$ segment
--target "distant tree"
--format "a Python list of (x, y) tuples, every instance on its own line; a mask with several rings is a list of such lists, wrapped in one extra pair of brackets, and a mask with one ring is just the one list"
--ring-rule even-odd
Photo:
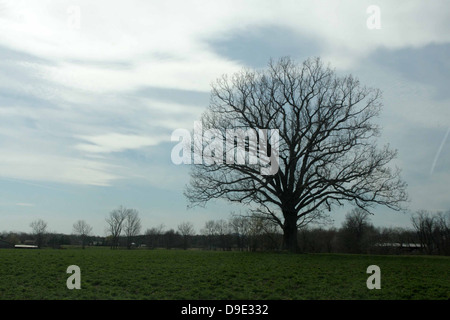
[(434, 250), (434, 236), (433, 232), (434, 228), (434, 220), (429, 211), (423, 210), (419, 210), (416, 214), (411, 217), (411, 222), (418, 235), (419, 240), (426, 254), (432, 254)]
[(336, 228), (325, 229), (322, 227), (317, 227), (313, 228), (306, 226), (299, 230), (299, 246), (302, 252), (315, 253), (321, 253), (323, 252), (330, 253), (335, 251), (335, 240), (337, 232)]
[(22, 232), (11, 232), (13, 231), (8, 232), (4, 231), (0, 237), (0, 239), (3, 239), (11, 243), (16, 244), (21, 244), (24, 240), (29, 239), (29, 237), (26, 233)]
[(119, 238), (122, 232), (123, 225), (124, 221), (127, 217), (128, 213), (130, 209), (120, 206), (120, 207), (110, 212), (109, 216), (106, 218), (107, 226), (107, 231), (111, 236), (111, 249), (118, 248), (119, 244)]
[(141, 229), (141, 221), (139, 217), (138, 211), (135, 209), (127, 209), (126, 215), (124, 223), (124, 231), (126, 236), (127, 244), (127, 248), (130, 249), (134, 237), (135, 237), (140, 233)]
[(252, 215), (254, 216), (246, 217), (248, 221), (248, 228), (249, 246), (249, 250), (254, 251), (256, 251), (261, 245), (261, 240), (262, 236), (264, 233), (264, 227), (266, 219), (264, 219), (256, 215)]
[(43, 246), (44, 245), (45, 237), (47, 233), (47, 223), (41, 219), (39, 219), (34, 221), (30, 224), (31, 230), (32, 228), (32, 233), (35, 238), (36, 244), (39, 248)]
[[(372, 253), (383, 254), (399, 254), (403, 252), (402, 248), (410, 247), (410, 244), (415, 244), (419, 242), (417, 239), (417, 235), (415, 231), (409, 228), (393, 227), (377, 227), (376, 238), (377, 246), (373, 248)], [(410, 250), (417, 250), (418, 248), (413, 248)]]
[(63, 244), (64, 245), (70, 244), (70, 239), (67, 235), (55, 233), (48, 233), (46, 237), (47, 239), (47, 245), (52, 247), (56, 249), (56, 248), (60, 248)]
[(174, 231), (176, 230), (170, 229), (164, 233), (164, 237), (165, 245), (167, 249), (171, 249), (171, 248), (175, 247), (177, 240), (177, 236), (178, 236), (177, 232)]
[(83, 220), (79, 220), (73, 224), (73, 233), (81, 237), (82, 247), (84, 249), (88, 238), (91, 234), (92, 230), (92, 227)]
[(435, 234), (436, 244), (439, 254), (450, 255), (450, 211), (445, 212), (447, 213), (438, 212), (435, 218)]
[(410, 218), (418, 236), (420, 242), (426, 254), (431, 254), (435, 253), (440, 254), (450, 254), (450, 210), (446, 213), (440, 212), (434, 213), (424, 210), (420, 210)]
[(20, 243), (20, 239), (18, 234), (14, 232), (8, 232), (4, 231), (0, 236), (0, 239), (2, 239), (9, 242), (13, 244), (18, 244)]
[(214, 220), (209, 220), (205, 222), (205, 224), (204, 228), (202, 228), (200, 232), (206, 237), (207, 246), (211, 249), (215, 246), (215, 240), (216, 236), (215, 231), (215, 224)]
[(164, 228), (164, 224), (160, 224), (159, 226), (148, 229), (145, 232), (145, 236), (147, 244), (150, 248), (156, 248), (160, 243), (161, 237), (163, 233)]
[(261, 234), (260, 238), (261, 238), (263, 244), (263, 248), (270, 250), (280, 249), (283, 243), (278, 236), (282, 230), (277, 224), (272, 221), (274, 220), (267, 219), (259, 215), (255, 215), (252, 219), (257, 221), (260, 225), (261, 230)]
[(233, 234), (234, 236), (237, 240), (237, 245), (240, 250), (248, 249), (248, 245), (250, 229), (250, 222), (248, 217), (238, 216), (232, 216), (229, 221), (230, 230)]
[(178, 225), (178, 230), (183, 239), (183, 248), (186, 250), (188, 248), (189, 244), (189, 240), (194, 234), (195, 236), (195, 232), (193, 224), (189, 222), (183, 222)]
[(214, 233), (217, 238), (220, 247), (224, 250), (230, 249), (231, 246), (230, 241), (230, 232), (229, 225), (227, 221), (223, 219), (221, 219), (214, 222)]
[(325, 252), (329, 253), (333, 252), (334, 248), (334, 244), (337, 232), (338, 231), (334, 228), (330, 228), (325, 230), (321, 229), (322, 236), (320, 238), (322, 239), (324, 246)]
[(342, 236), (344, 243), (344, 245), (349, 252), (354, 253), (361, 253), (368, 249), (369, 242), (369, 238), (371, 233), (374, 229), (370, 222), (369, 213), (361, 208), (356, 208), (346, 215), (346, 216), (341, 229)]

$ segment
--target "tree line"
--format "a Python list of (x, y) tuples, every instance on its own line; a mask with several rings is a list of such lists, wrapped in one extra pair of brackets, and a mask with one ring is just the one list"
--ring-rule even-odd
[[(448, 254), (448, 215), (419, 212), (412, 217), (412, 229), (404, 230), (374, 228), (369, 219), (369, 213), (376, 205), (398, 211), (405, 211), (408, 200), (407, 185), (401, 176), (401, 170), (392, 164), (398, 153), (388, 145), (380, 146), (377, 140), (382, 130), (378, 121), (383, 104), (381, 90), (363, 85), (354, 75), (340, 75), (317, 56), (299, 63), (287, 56), (277, 60), (271, 59), (265, 69), (253, 70), (246, 68), (231, 75), (224, 75), (211, 84), (210, 104), (198, 121), (202, 137), (186, 138), (176, 147), (191, 166), (189, 183), (184, 192), (190, 206), (203, 206), (213, 200), (220, 199), (248, 207), (249, 216), (206, 222), (199, 234), (195, 234), (192, 224), (183, 221), (176, 229), (165, 230), (162, 226), (143, 231), (136, 210), (121, 207), (111, 212), (106, 220), (108, 236), (102, 241), (114, 249), (123, 246), (130, 248), (145, 245), (149, 247), (194, 247), (229, 250), (287, 250), (293, 252), (346, 252), (363, 253), (369, 250), (396, 251), (413, 248), (430, 254)], [(311, 224), (322, 221), (326, 214), (346, 204), (355, 206), (339, 229), (310, 228)], [(75, 235), (86, 240), (85, 223), (80, 221), (79, 230), (74, 230)], [(35, 232), (37, 241), (41, 242), (39, 233)]]
[[(30, 223), (31, 233), (4, 232), (0, 234), (0, 239), (15, 244), (33, 243), (39, 247), (51, 247), (58, 248), (65, 245), (90, 246), (107, 246), (112, 249), (125, 248), (129, 249), (138, 248), (154, 249), (158, 248), (173, 249), (171, 248), (186, 249), (194, 248), (207, 250), (276, 251), (283, 248), (283, 233), (279, 226), (257, 215), (246, 216), (231, 214), (228, 219), (208, 220), (197, 234), (192, 223), (187, 221), (181, 223), (175, 228), (166, 229), (163, 224), (143, 230), (138, 210), (121, 206), (109, 213), (106, 219), (106, 237), (94, 236), (90, 225), (85, 220), (78, 220), (73, 225), (73, 231), (70, 235), (47, 232), (47, 222), (39, 219)], [(299, 252), (308, 253), (355, 253), (398, 254), (406, 253), (450, 255), (450, 211), (434, 213), (422, 210), (417, 212), (411, 216), (411, 228), (374, 227), (370, 220), (370, 214), (359, 208), (355, 208), (347, 214), (340, 228), (308, 225), (300, 227), (297, 231), (297, 243)]]

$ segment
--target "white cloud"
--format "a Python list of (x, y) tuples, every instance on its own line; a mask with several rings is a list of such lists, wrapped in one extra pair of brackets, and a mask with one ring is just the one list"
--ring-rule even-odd
[(71, 29), (68, 23), (72, 13), (67, 10), (75, 4), (71, 1), (42, 1), (7, 1), (0, 22), (1, 44), (5, 46), (50, 60), (54, 65), (36, 65), (44, 78), (70, 87), (97, 92), (126, 91), (144, 85), (192, 90), (209, 90), (209, 83), (222, 74), (236, 71), (240, 65), (215, 54), (207, 41), (261, 26), (281, 26), (318, 40), (323, 48), (322, 56), (336, 66), (348, 67), (380, 47), (392, 48), (415, 47), (433, 43), (450, 42), (449, 12), (444, 1), (410, 1), (401, 5), (390, 1), (379, 1), (382, 29), (370, 31), (365, 24), (369, 16), (366, 10), (371, 3), (367, 1), (284, 1), (280, 3), (271, 1), (145, 1), (117, 2), (107, 1), (77, 1), (76, 5), (80, 10), (80, 29)]
[(136, 135), (130, 135), (115, 133), (106, 134), (95, 136), (80, 136), (80, 138), (90, 143), (76, 144), (75, 148), (83, 151), (97, 153), (102, 153), (119, 152), (134, 149), (139, 149), (143, 147), (154, 146), (164, 141), (169, 141), (168, 137), (163, 135), (161, 136), (153, 136), (149, 137)]
[[(99, 75), (101, 68), (86, 66), (69, 66), (66, 61), (73, 60), (106, 62), (110, 61), (133, 62), (132, 74), (143, 80), (163, 77), (158, 83), (163, 86), (174, 85), (184, 77), (187, 84), (192, 80), (190, 74), (195, 71), (200, 80), (216, 71), (229, 72), (235, 65), (207, 51), (206, 41), (211, 38), (222, 37), (234, 32), (245, 32), (247, 28), (265, 25), (284, 26), (318, 39), (323, 43), (327, 55), (350, 59), (366, 54), (380, 46), (395, 48), (446, 42), (450, 41), (450, 31), (447, 22), (449, 15), (442, 1), (411, 1), (401, 5), (388, 1), (377, 1), (380, 8), (382, 30), (367, 30), (366, 23), (368, 16), (366, 9), (371, 3), (364, 1), (316, 1), (312, 2), (286, 1), (280, 3), (271, 1), (179, 1), (149, 2), (76, 1), (80, 11), (80, 30), (73, 30), (67, 25), (71, 14), (66, 10), (73, 5), (72, 1), (47, 1), (47, 5), (33, 1), (12, 1), (7, 3), (0, 26), (4, 45), (39, 56), (65, 63), (57, 68), (68, 77), (73, 76), (82, 82), (91, 76), (100, 77), (97, 85), (101, 87), (102, 79), (107, 78), (111, 81), (118, 81), (109, 77), (114, 70), (103, 68), (104, 75)], [(122, 83), (128, 83), (130, 79), (126, 77)], [(140, 70), (147, 78), (139, 76)], [(168, 79), (166, 84), (164, 78), (165, 72)]]
[(22, 152), (24, 153), (8, 153), (3, 155), (0, 162), (0, 176), (2, 177), (38, 181), (49, 181), (61, 183), (94, 185), (101, 186), (108, 186), (115, 180), (120, 178), (120, 176), (110, 173), (118, 170), (113, 165), (107, 164), (97, 161), (78, 159), (54, 155), (47, 155)]
[(33, 207), (36, 205), (32, 203), (16, 203), (17, 206), (29, 207)]
[(96, 93), (123, 92), (131, 91), (137, 88), (147, 86), (188, 90), (209, 91), (211, 80), (217, 78), (222, 74), (231, 71), (237, 71), (239, 66), (224, 59), (219, 58), (211, 54), (200, 53), (190, 59), (166, 59), (154, 58), (147, 61), (135, 61), (128, 67), (110, 65), (106, 67), (99, 64), (95, 65), (63, 62), (53, 66), (35, 66), (46, 79), (68, 87)]

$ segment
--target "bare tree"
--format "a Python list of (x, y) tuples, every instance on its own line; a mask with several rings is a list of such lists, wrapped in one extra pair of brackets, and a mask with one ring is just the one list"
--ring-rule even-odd
[(435, 236), (437, 249), (440, 254), (450, 255), (450, 211), (445, 212), (447, 213), (438, 212), (435, 217), (435, 232), (434, 230)]
[(160, 242), (161, 237), (163, 233), (164, 227), (163, 223), (158, 226), (150, 229), (147, 229), (145, 233), (147, 245), (151, 248), (156, 248)]
[(165, 244), (166, 248), (169, 249), (173, 248), (176, 244), (177, 243), (177, 239), (179, 235), (175, 230), (171, 229), (169, 230), (168, 230), (164, 233), (163, 237)]
[(370, 222), (369, 213), (361, 208), (354, 208), (351, 212), (347, 213), (344, 221), (342, 227), (341, 232), (344, 242), (344, 247), (352, 253), (362, 253), (368, 249), (369, 242), (369, 238), (370, 234), (374, 229)]
[(239, 249), (241, 250), (248, 249), (249, 242), (250, 226), (250, 222), (248, 217), (240, 216), (232, 216), (229, 222), (229, 225), (231, 230), (234, 234), (237, 239), (237, 244)]
[[(194, 148), (194, 152), (209, 151), (206, 163), (192, 165), (190, 184), (184, 193), (192, 205), (204, 205), (212, 199), (220, 198), (256, 207), (260, 215), (278, 224), (283, 231), (283, 247), (296, 252), (298, 226), (324, 217), (325, 210), (331, 211), (333, 205), (344, 205), (347, 201), (369, 212), (374, 205), (383, 205), (395, 210), (401, 210), (403, 201), (407, 200), (406, 185), (400, 178), (400, 170), (390, 166), (391, 160), (395, 159), (397, 153), (386, 146), (380, 149), (376, 145), (376, 138), (379, 134), (379, 127), (371, 121), (379, 115), (381, 94), (379, 90), (364, 87), (351, 75), (339, 77), (329, 67), (325, 67), (319, 58), (309, 59), (301, 64), (297, 64), (289, 58), (283, 58), (276, 62), (271, 61), (267, 69), (260, 71), (245, 70), (230, 77), (224, 76), (213, 83), (210, 106), (201, 119), (202, 131), (215, 133), (214, 141), (227, 141), (227, 129), (244, 130), (250, 133), (235, 138), (231, 148), (204, 140), (199, 148)], [(238, 155), (231, 154), (236, 161), (227, 161), (230, 152), (243, 141), (245, 146), (245, 163), (237, 161)], [(258, 146), (250, 142), (252, 134), (257, 136)], [(267, 170), (267, 166), (278, 168), (276, 172)], [(255, 157), (260, 162), (255, 164)]]
[(86, 242), (92, 231), (92, 227), (83, 220), (78, 220), (80, 221), (75, 222), (73, 226), (73, 232), (81, 237), (82, 247), (84, 250)]
[(121, 205), (120, 207), (110, 212), (110, 216), (106, 218), (107, 225), (108, 224), (107, 228), (107, 232), (111, 235), (112, 242), (111, 244), (111, 248), (117, 248), (119, 244), (119, 238), (122, 232), (123, 224), (123, 223), (126, 218), (128, 214), (129, 209), (125, 208)]
[(209, 249), (212, 249), (214, 245), (216, 235), (215, 232), (215, 224), (214, 220), (208, 220), (210, 221), (206, 221), (205, 224), (204, 228), (202, 228), (200, 232), (204, 235), (206, 236), (207, 243), (207, 247), (208, 245)]
[(434, 219), (428, 211), (423, 210), (419, 210), (416, 214), (411, 217), (412, 224), (418, 235), (421, 245), (427, 254), (432, 254), (434, 250), (434, 236), (433, 232), (434, 226)]
[(189, 240), (191, 236), (195, 235), (195, 232), (193, 224), (189, 222), (183, 222), (178, 225), (178, 230), (181, 235), (183, 239), (183, 248), (186, 250), (188, 248), (189, 244)]
[(138, 211), (135, 209), (127, 209), (124, 224), (124, 231), (126, 236), (127, 244), (127, 248), (130, 249), (134, 237), (135, 237), (140, 233), (141, 229), (141, 220), (140, 220)]
[(231, 245), (230, 242), (230, 230), (229, 225), (227, 221), (223, 219), (221, 219), (214, 222), (214, 234), (216, 235), (218, 242), (219, 246), (224, 250), (230, 249)]
[(36, 244), (39, 248), (43, 246), (44, 245), (45, 237), (47, 233), (47, 223), (41, 219), (40, 219), (33, 221), (30, 225), (33, 234), (36, 240)]
[(424, 250), (428, 254), (436, 253), (441, 254), (450, 254), (450, 211), (444, 214), (443, 212), (432, 213), (424, 210), (420, 210), (410, 218), (418, 236), (420, 242)]

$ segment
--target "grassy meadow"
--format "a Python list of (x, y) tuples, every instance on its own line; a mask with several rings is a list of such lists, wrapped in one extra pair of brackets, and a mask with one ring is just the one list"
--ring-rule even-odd
[[(351, 299), (430, 299), (437, 300), (450, 298), (450, 257), (428, 256), (387, 256), (365, 255), (264, 253), (181, 250), (131, 250), (88, 247), (83, 250), (79, 248), (30, 250), (0, 249), (0, 300), (27, 299), (77, 299), (92, 300), (131, 299), (135, 300), (150, 299), (154, 300), (173, 299), (231, 300), (237, 299), (252, 300)], [(65, 272), (69, 265), (78, 265), (81, 271), (81, 290), (69, 290), (65, 284), (70, 275)], [(365, 283), (369, 276), (366, 272), (368, 265), (378, 265), (381, 270), (381, 289), (369, 290)]]

